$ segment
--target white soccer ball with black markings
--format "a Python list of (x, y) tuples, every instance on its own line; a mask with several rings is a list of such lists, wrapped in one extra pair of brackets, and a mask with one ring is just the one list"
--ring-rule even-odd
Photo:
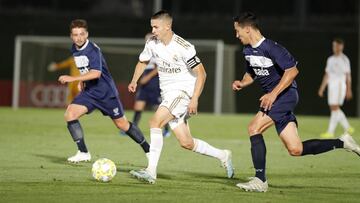
[(100, 158), (93, 163), (92, 170), (92, 175), (95, 180), (102, 182), (108, 182), (113, 179), (116, 174), (116, 166), (114, 162), (109, 159), (105, 158)]

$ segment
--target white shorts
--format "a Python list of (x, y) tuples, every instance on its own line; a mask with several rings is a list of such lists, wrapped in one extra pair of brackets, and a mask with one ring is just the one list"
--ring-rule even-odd
[(162, 98), (162, 103), (159, 105), (166, 107), (175, 118), (173, 120), (169, 121), (169, 126), (173, 129), (174, 129), (179, 125), (185, 122), (189, 117), (188, 110), (188, 106), (190, 102), (190, 97), (186, 92), (182, 91), (170, 91), (172, 92), (165, 93)]
[(337, 82), (329, 82), (328, 85), (328, 104), (331, 105), (337, 105), (341, 106), (343, 105), (346, 94), (346, 84), (342, 82)]

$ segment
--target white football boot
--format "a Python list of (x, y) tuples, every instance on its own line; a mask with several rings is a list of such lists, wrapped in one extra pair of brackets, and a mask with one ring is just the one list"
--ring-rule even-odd
[(344, 134), (339, 138), (342, 142), (343, 140), (344, 146), (342, 147), (348, 151), (356, 153), (359, 157), (360, 155), (360, 147), (352, 137), (352, 136), (347, 133)]
[(268, 184), (267, 181), (263, 182), (263, 181), (256, 177), (251, 177), (249, 182), (242, 183), (238, 183), (236, 186), (248, 192), (267, 192), (268, 188)]
[(222, 162), (221, 163), (222, 167), (226, 169), (228, 179), (229, 178), (233, 178), (234, 174), (234, 169), (232, 163), (232, 152), (229, 150), (224, 150), (224, 151), (226, 155), (225, 159), (220, 161)]
[(151, 175), (149, 171), (145, 169), (140, 169), (142, 170), (131, 170), (130, 173), (133, 177), (135, 177), (140, 180), (146, 182), (150, 184), (155, 184), (156, 177), (155, 179), (155, 177)]
[(91, 160), (91, 156), (90, 152), (85, 152), (77, 151), (77, 153), (75, 155), (68, 158), (67, 161), (72, 163), (85, 162), (89, 161)]

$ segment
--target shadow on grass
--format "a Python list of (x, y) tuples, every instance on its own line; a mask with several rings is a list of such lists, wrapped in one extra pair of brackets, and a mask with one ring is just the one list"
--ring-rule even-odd
[(312, 188), (321, 189), (327, 189), (340, 190), (341, 188), (342, 187), (337, 187), (325, 186), (327, 187), (321, 186), (313, 186), (305, 185), (307, 186), (295, 185), (279, 185), (269, 184), (270, 189), (271, 188), (280, 189), (308, 189)]
[(67, 165), (75, 167), (83, 167), (87, 166), (92, 163), (90, 162), (73, 163), (70, 163), (68, 162), (66, 157), (61, 157), (52, 155), (44, 154), (34, 154), (34, 156), (47, 159), (48, 160), (53, 163), (64, 165)]
[(220, 184), (218, 183), (233, 187), (235, 185), (239, 182), (244, 182), (248, 180), (244, 179), (240, 179), (235, 177), (233, 178), (227, 178), (225, 174), (223, 175), (225, 176), (220, 176), (212, 174), (206, 173), (195, 172), (185, 171), (173, 171), (182, 175), (182, 177), (178, 176), (176, 177), (184, 181), (191, 182), (202, 182)]

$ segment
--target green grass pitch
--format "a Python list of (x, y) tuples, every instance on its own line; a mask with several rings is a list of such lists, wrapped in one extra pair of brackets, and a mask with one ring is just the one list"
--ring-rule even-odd
[[(264, 135), (267, 146), (267, 175), (270, 187), (268, 193), (247, 193), (235, 187), (236, 183), (244, 180), (253, 174), (249, 140), (246, 131), (246, 127), (253, 115), (226, 115), (218, 116), (203, 113), (189, 120), (193, 136), (204, 140), (217, 147), (230, 149), (233, 153), (233, 162), (236, 174), (234, 179), (227, 179), (225, 171), (217, 160), (181, 149), (174, 136), (164, 139), (164, 146), (158, 169), (158, 179), (155, 185), (145, 184), (131, 177), (128, 172), (132, 169), (140, 169), (146, 165), (146, 159), (141, 149), (128, 137), (120, 136), (110, 119), (97, 112), (81, 118), (87, 144), (95, 162), (96, 158), (107, 157), (116, 163), (118, 173), (111, 183), (98, 183), (91, 178), (91, 163), (71, 164), (66, 162), (67, 157), (76, 153), (76, 147), (67, 131), (63, 117), (64, 109), (22, 109), (14, 111), (9, 108), (0, 108), (0, 202), (131, 202), (277, 202), (360, 202), (360, 157), (344, 150), (337, 150), (316, 156), (290, 157), (275, 132), (274, 128), (269, 129)], [(302, 139), (317, 138), (320, 133), (326, 130), (329, 117), (320, 117), (298, 116), (299, 126), (299, 133)], [(146, 123), (152, 113), (144, 113), (140, 127), (149, 140), (149, 130)], [(356, 130), (354, 137), (360, 143), (360, 120), (353, 118), (349, 121)], [(128, 117), (132, 118), (132, 112), (127, 112)], [(339, 125), (337, 134), (341, 134)]]

